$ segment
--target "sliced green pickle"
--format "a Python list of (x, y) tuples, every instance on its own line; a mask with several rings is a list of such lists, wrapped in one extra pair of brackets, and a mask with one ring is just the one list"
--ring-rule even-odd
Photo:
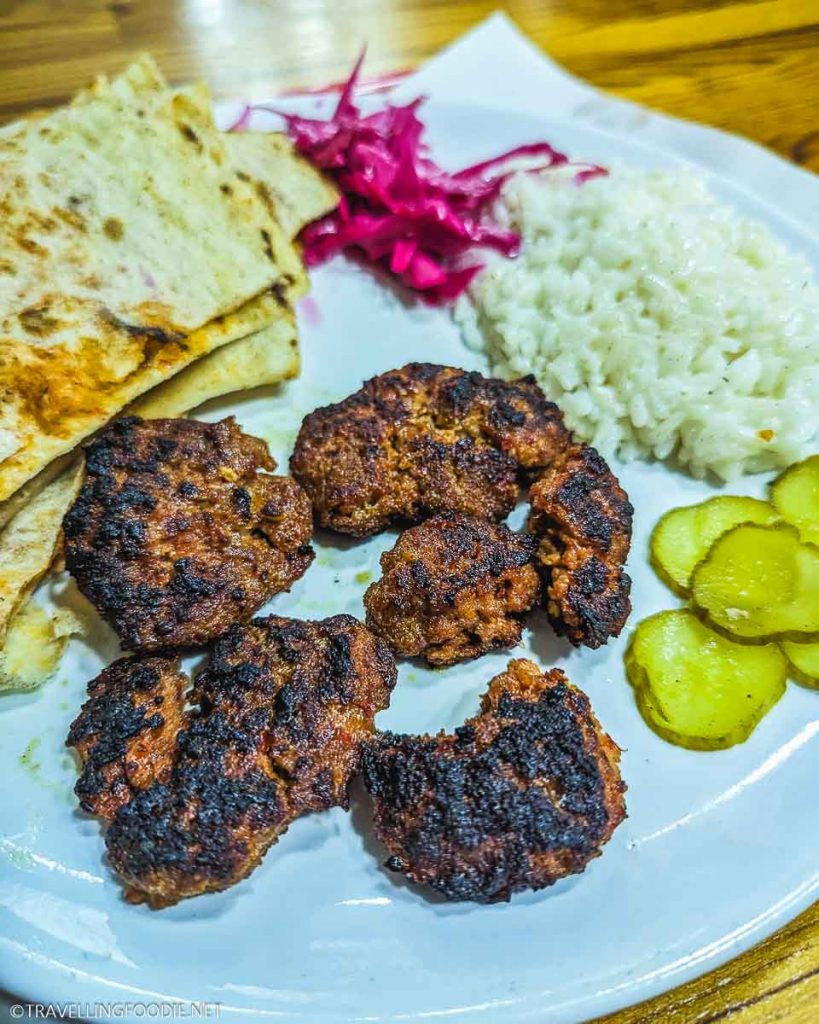
[(706, 614), (711, 624), (732, 636), (754, 642), (782, 639), (806, 642), (819, 639), (819, 547), (801, 542), (797, 530), (786, 523), (768, 526), (745, 524), (733, 528), (718, 538), (703, 561), (696, 568), (692, 577), (692, 600)]
[(802, 644), (789, 641), (784, 641), (781, 646), (791, 668), (791, 673), (797, 680), (805, 685), (813, 687), (819, 687), (819, 643), (806, 643)]
[(814, 455), (788, 468), (771, 484), (771, 501), (781, 517), (797, 528), (803, 541), (819, 544), (819, 455)]
[(691, 576), (696, 565), (705, 557), (713, 543), (720, 535), (736, 525), (747, 522), (766, 524), (775, 522), (779, 516), (769, 503), (755, 498), (732, 496), (718, 496), (698, 504), (672, 509), (659, 520), (652, 534), (650, 548), (652, 563), (665, 582), (680, 595), (687, 596), (690, 590)]
[(639, 623), (633, 634), (625, 656), (626, 669), (640, 712), (649, 726), (668, 742), (697, 751), (723, 749), (745, 740), (763, 717), (784, 693), (787, 674), (787, 660), (777, 645), (751, 645), (734, 642), (708, 628), (692, 611), (687, 609), (661, 612)]

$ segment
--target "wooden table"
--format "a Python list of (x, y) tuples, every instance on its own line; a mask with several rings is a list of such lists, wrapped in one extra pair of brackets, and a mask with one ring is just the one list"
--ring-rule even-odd
[[(0, 120), (8, 120), (33, 107), (58, 104), (100, 70), (116, 71), (141, 50), (151, 50), (171, 79), (181, 81), (200, 76), (208, 80), (217, 97), (260, 98), (285, 87), (336, 81), (346, 73), (363, 42), (368, 42), (368, 75), (418, 63), (490, 13), (498, 4), (489, 0), (193, 0), (0, 0)], [(514, 0), (504, 6), (527, 34), (575, 73), (593, 83), (660, 110), (742, 133), (819, 172), (819, 0)], [(729, 1018), (747, 1024), (815, 1024), (819, 1019), (819, 904), (768, 941), (723, 968), (662, 997), (606, 1019), (607, 1023), (705, 1024)]]

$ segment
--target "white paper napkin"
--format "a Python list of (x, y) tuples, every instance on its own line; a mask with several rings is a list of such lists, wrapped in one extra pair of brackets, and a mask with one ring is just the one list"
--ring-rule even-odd
[(548, 118), (584, 122), (620, 134), (626, 134), (663, 151), (670, 152), (736, 183), (793, 220), (801, 230), (811, 230), (819, 221), (819, 176), (797, 167), (759, 145), (730, 134), (657, 113), (602, 92), (568, 73), (527, 39), (507, 16), (497, 12), (444, 50), (401, 83), (394, 95), (403, 99), (423, 93), (457, 104), (538, 115)]

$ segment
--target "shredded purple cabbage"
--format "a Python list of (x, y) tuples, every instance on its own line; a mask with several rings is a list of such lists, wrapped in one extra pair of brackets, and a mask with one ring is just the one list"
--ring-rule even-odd
[[(423, 140), (424, 126), (418, 115), (423, 98), (400, 107), (388, 103), (375, 113), (363, 117), (353, 98), (363, 62), (363, 52), (342, 90), (337, 106), (328, 121), (282, 113), (296, 150), (333, 179), (342, 195), (336, 210), (307, 226), (300, 236), (307, 265), (318, 265), (340, 252), (351, 252), (382, 268), (431, 304), (445, 304), (459, 297), (482, 267), (480, 251), (489, 248), (511, 258), (520, 248), (520, 236), (491, 221), (491, 205), (515, 169), (509, 163), (522, 158), (536, 162), (526, 170), (534, 172), (569, 164), (568, 158), (545, 142), (530, 143), (454, 173), (446, 172), (433, 161)], [(605, 171), (601, 168), (585, 164), (576, 177), (578, 183)], [(240, 118), (239, 130), (246, 128), (247, 118)]]

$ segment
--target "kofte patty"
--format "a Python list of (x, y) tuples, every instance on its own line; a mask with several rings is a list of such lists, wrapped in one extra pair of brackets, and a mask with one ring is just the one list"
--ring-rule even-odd
[(319, 525), (359, 537), (375, 534), (393, 523), (416, 523), (438, 512), (452, 509), (496, 520), (504, 519), (517, 501), (519, 471), (548, 465), (567, 432), (558, 408), (548, 401), (531, 376), (512, 382), (484, 378), (481, 374), (433, 364), (414, 363), (368, 380), (359, 391), (337, 404), (315, 410), (303, 421), (290, 464), (292, 473), (311, 497)]
[(66, 564), (82, 592), (115, 629), (125, 649), (142, 652), (171, 647), (199, 646), (224, 632), (232, 623), (249, 619), (271, 596), (292, 586), (312, 562), (312, 513), (308, 497), (292, 478), (270, 476), (276, 465), (263, 441), (243, 433), (232, 417), (214, 424), (185, 419), (144, 420), (130, 416), (116, 421), (85, 449), (86, 479), (64, 522)]
[(82, 807), (109, 820), (105, 837), (109, 861), (128, 886), (128, 899), (161, 907), (204, 892), (224, 889), (251, 873), (269, 847), (301, 813), (348, 805), (347, 786), (360, 766), (362, 741), (374, 734), (374, 714), (387, 706), (396, 678), (395, 664), (385, 644), (349, 615), (340, 615), (315, 623), (271, 616), (233, 627), (216, 642), (208, 665), (197, 675), (190, 693), (174, 657), (135, 657), (117, 662), (89, 684), (89, 698), (69, 732), (67, 744), (76, 748), (84, 765), (76, 788)]
[(364, 599), (368, 626), (387, 641), (394, 652), (403, 657), (423, 657), (430, 665), (441, 666), (482, 655), (490, 650), (514, 646), (521, 640), (521, 616), (536, 603), (540, 595), (540, 580), (531, 560), (539, 542), (532, 536), (512, 532), (505, 525), (449, 510), (403, 532), (393, 548), (381, 556), (382, 577), (368, 588)]
[(110, 821), (136, 791), (146, 789), (154, 783), (169, 780), (177, 753), (178, 733), (188, 725), (189, 716), (185, 710), (185, 694), (191, 680), (181, 671), (177, 657), (146, 656), (141, 658), (123, 658), (113, 663), (87, 685), (88, 698), (69, 730), (66, 744), (76, 750), (84, 767), (74, 789), (83, 810)]
[(303, 422), (291, 460), (291, 470), (310, 496), (319, 525), (356, 536), (369, 536), (395, 523), (412, 525), (447, 509), (497, 521), (504, 519), (516, 502), (519, 482), (537, 481), (529, 493), (533, 508), (529, 527), (541, 540), (538, 562), (547, 596), (547, 611), (556, 630), (574, 643), (596, 647), (620, 631), (630, 610), (628, 578), (623, 571), (631, 536), (631, 507), (613, 472), (595, 450), (572, 437), (557, 406), (548, 401), (532, 376), (510, 382), (485, 378), (481, 374), (432, 364), (414, 363), (368, 380), (361, 389), (341, 402), (313, 411)]
[(529, 660), (512, 660), (506, 671), (491, 681), (479, 713), (454, 732), (433, 737), (381, 734), (364, 747), (364, 781), (373, 798), (376, 834), (390, 854), (385, 866), (437, 891), (449, 900), (500, 901), (519, 891), (541, 889), (570, 874), (581, 872), (602, 848), (625, 815), (624, 790), (618, 767), (620, 750), (599, 725), (584, 694), (569, 684), (559, 669), (544, 674)]
[(531, 488), (529, 528), (539, 539), (536, 561), (542, 571), (545, 583), (546, 610), (555, 632), (566, 637), (574, 644), (596, 648), (606, 643), (609, 637), (619, 635), (631, 609), (630, 596), (631, 581), (623, 568), (630, 548), (633, 510), (627, 495), (605, 461), (594, 448), (580, 442), (565, 448)]

